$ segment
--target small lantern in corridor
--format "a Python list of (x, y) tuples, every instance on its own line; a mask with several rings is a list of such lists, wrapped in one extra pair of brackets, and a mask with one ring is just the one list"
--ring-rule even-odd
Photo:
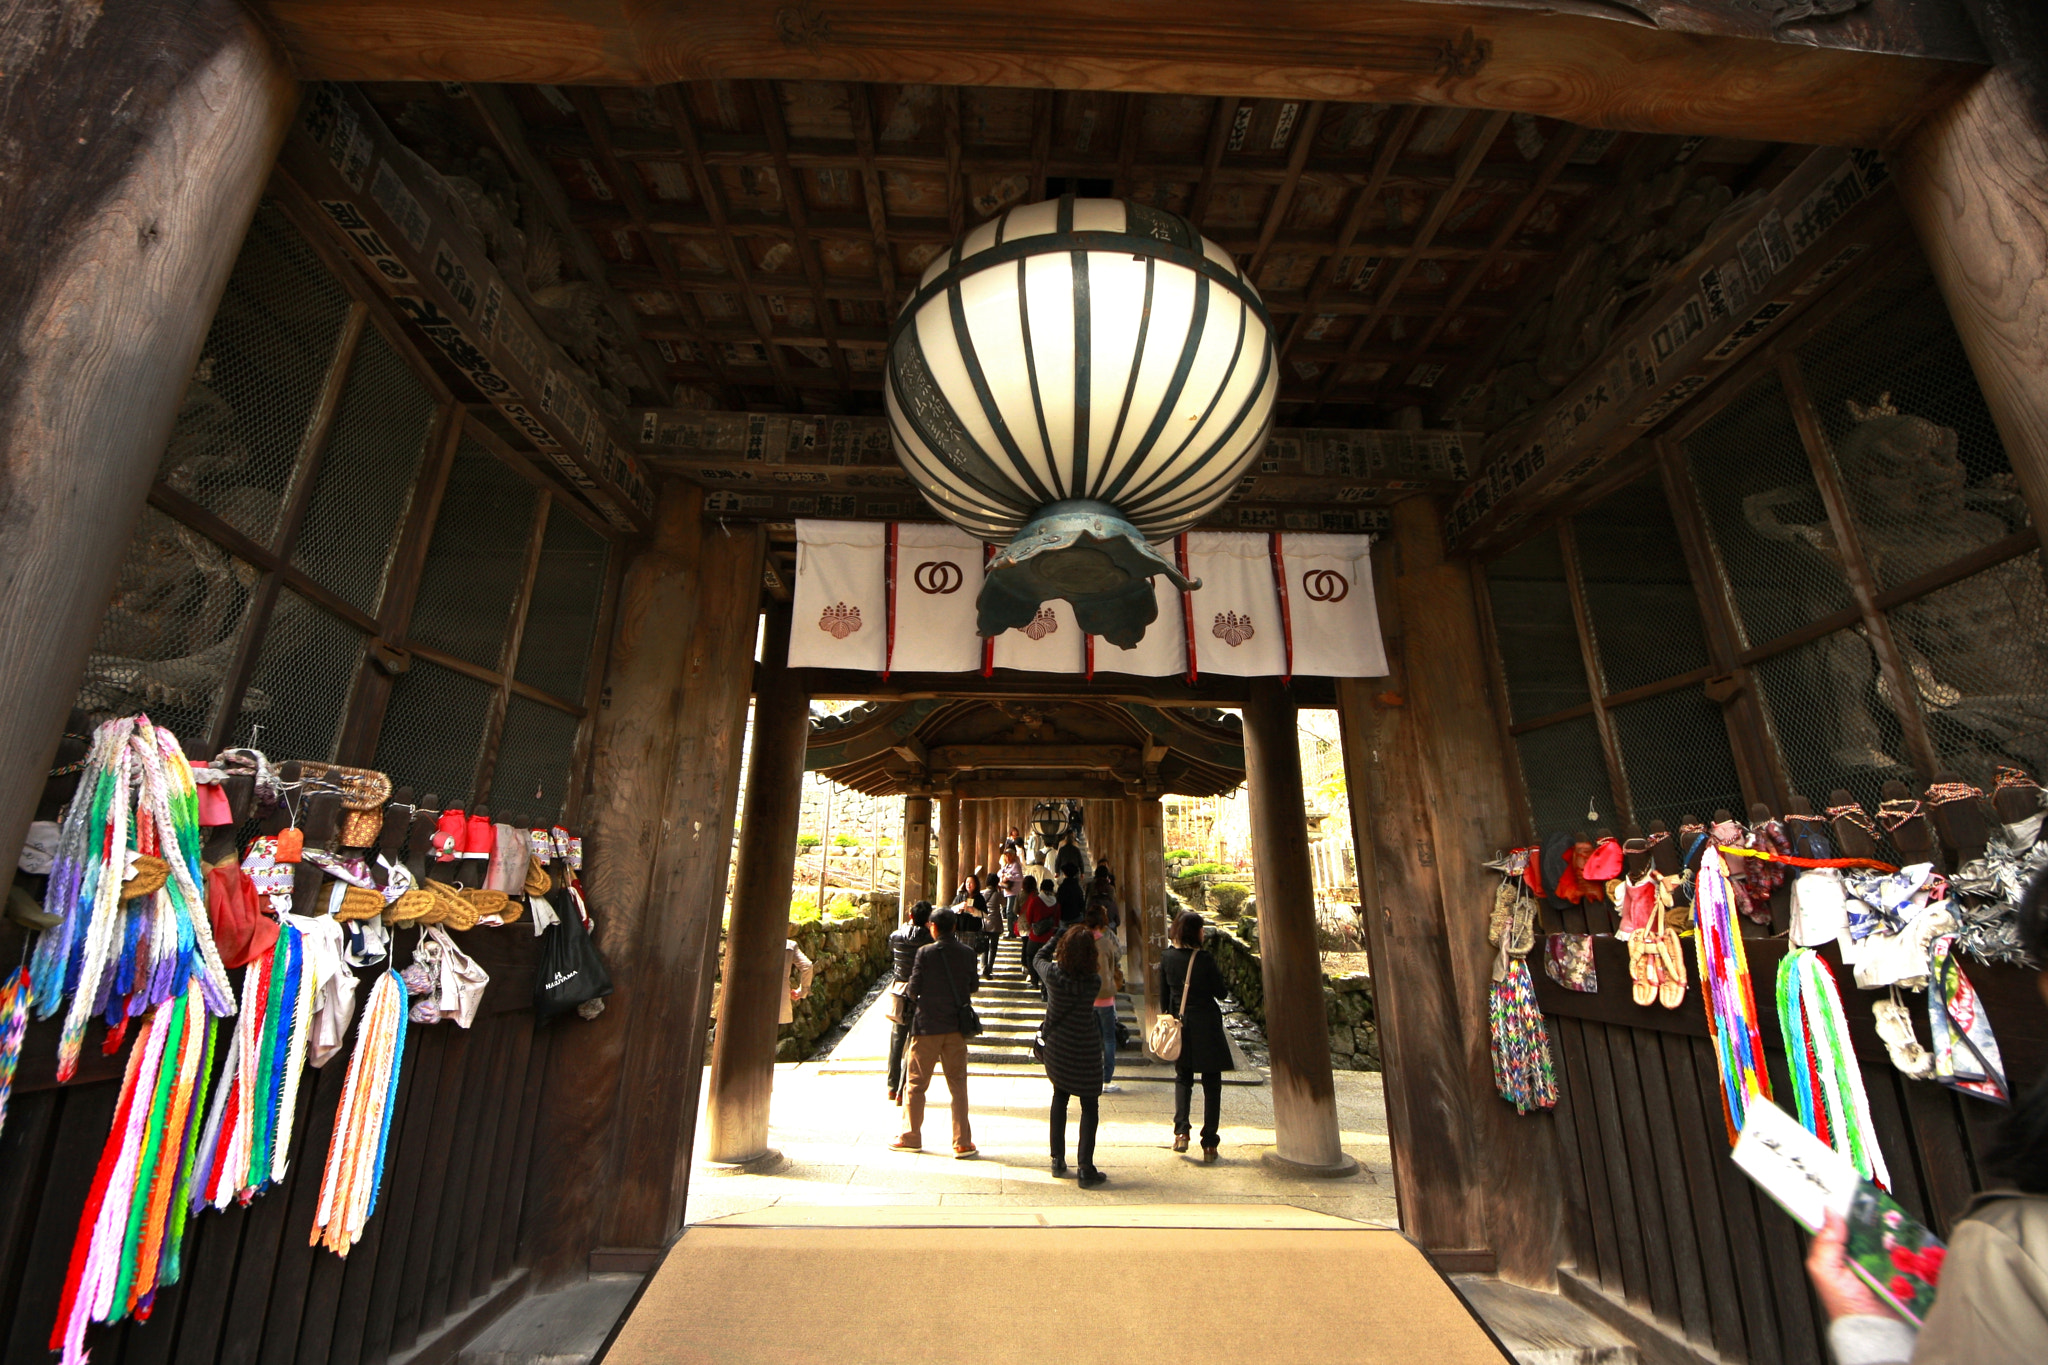
[(1229, 254), (1175, 214), (1130, 201), (1067, 197), (1019, 207), (975, 228), (929, 267), (892, 329), (885, 390), (896, 455), (939, 514), (1000, 550), (990, 562), (979, 599), (978, 632), (987, 637), (1030, 623), (1047, 597), (1070, 601), (1080, 629), (1123, 647), (1135, 646), (1158, 613), (1151, 578), (1162, 573), (1184, 590), (1194, 585), (1151, 545), (1190, 528), (1225, 499), (1267, 439), (1278, 385), (1277, 361), (1264, 303)]

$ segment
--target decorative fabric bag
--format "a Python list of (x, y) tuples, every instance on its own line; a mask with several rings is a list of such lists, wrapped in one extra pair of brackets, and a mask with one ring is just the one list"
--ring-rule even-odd
[(1148, 1034), (1147, 1045), (1150, 1051), (1163, 1061), (1176, 1061), (1182, 1049), (1182, 1018), (1186, 1010), (1197, 949), (1189, 949), (1189, 963), (1178, 1010), (1173, 1015), (1161, 1015), (1155, 1020)]
[(1562, 933), (1548, 936), (1544, 962), (1545, 973), (1557, 984), (1569, 990), (1584, 993), (1598, 993), (1599, 981), (1594, 957), (1592, 936), (1588, 934)]

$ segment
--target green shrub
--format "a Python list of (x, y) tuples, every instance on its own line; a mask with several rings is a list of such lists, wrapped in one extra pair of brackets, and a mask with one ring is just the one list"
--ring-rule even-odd
[(820, 917), (820, 911), (815, 896), (807, 895), (793, 898), (791, 902), (788, 917), (790, 922), (799, 924), (817, 921)]
[(1164, 855), (1165, 862), (1185, 862), (1194, 860), (1196, 855), (1190, 850), (1182, 849), (1168, 850)]
[(834, 836), (833, 840), (834, 846), (841, 849), (857, 847), (859, 842), (855, 837), (844, 833)]
[(1222, 882), (1213, 884), (1208, 889), (1208, 903), (1215, 914), (1226, 919), (1235, 918), (1251, 892), (1251, 888), (1243, 883)]
[(1217, 875), (1231, 873), (1234, 869), (1225, 864), (1213, 862), (1205, 862), (1188, 865), (1180, 871), (1183, 878), (1207, 875)]
[(800, 849), (808, 850), (817, 847), (821, 841), (820, 836), (813, 834), (805, 833), (799, 835), (797, 841)]

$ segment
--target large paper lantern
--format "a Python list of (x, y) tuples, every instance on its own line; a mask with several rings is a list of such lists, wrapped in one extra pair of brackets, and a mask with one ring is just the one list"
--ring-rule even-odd
[(978, 629), (986, 637), (1029, 623), (1046, 597), (1068, 599), (1083, 630), (1130, 648), (1157, 614), (1151, 577), (1163, 573), (1184, 589), (1193, 586), (1150, 546), (1192, 526), (1226, 498), (1268, 435), (1279, 380), (1270, 324), (1261, 300), (1230, 255), (1177, 215), (1127, 200), (1066, 198), (1019, 207), (976, 228), (930, 266), (893, 326), (885, 396), (896, 452), (930, 504), (943, 516), (1002, 551), (990, 562), (979, 600)]

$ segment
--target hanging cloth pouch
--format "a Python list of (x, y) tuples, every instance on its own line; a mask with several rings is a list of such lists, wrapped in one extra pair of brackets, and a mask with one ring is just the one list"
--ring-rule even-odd
[(225, 968), (236, 969), (267, 953), (277, 941), (280, 923), (261, 911), (258, 892), (251, 878), (237, 865), (231, 862), (206, 869), (207, 909), (215, 943)]
[(543, 932), (535, 994), (535, 1012), (544, 1020), (573, 1010), (590, 1001), (610, 995), (613, 988), (608, 969), (590, 937), (579, 907), (555, 898), (570, 894), (562, 891), (547, 898), (557, 911), (557, 921)]

